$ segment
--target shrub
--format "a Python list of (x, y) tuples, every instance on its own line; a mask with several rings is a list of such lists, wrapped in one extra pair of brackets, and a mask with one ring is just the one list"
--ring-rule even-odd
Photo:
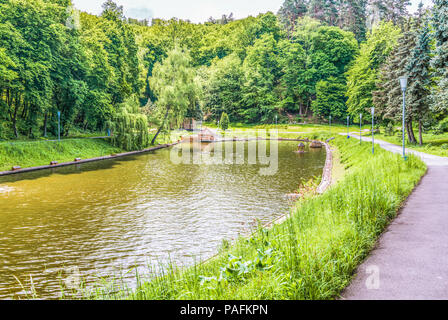
[(227, 114), (228, 113), (223, 112), (221, 116), (220, 123), (222, 130), (227, 130), (229, 127), (229, 118)]
[(448, 132), (448, 117), (446, 117), (446, 118), (439, 122), (439, 124), (435, 127), (434, 132), (436, 134), (441, 134), (445, 132)]
[(393, 122), (389, 122), (386, 127), (385, 130), (385, 135), (388, 136), (393, 136), (395, 132), (395, 129), (393, 124), (391, 123)]

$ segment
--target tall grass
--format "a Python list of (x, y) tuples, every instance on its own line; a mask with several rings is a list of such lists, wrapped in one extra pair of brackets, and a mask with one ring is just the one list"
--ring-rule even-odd
[(139, 284), (136, 290), (111, 290), (100, 285), (84, 296), (88, 298), (105, 299), (127, 298), (134, 299), (313, 299), (330, 299), (338, 297), (342, 289), (348, 285), (356, 268), (369, 253), (378, 237), (390, 220), (394, 218), (400, 206), (426, 171), (425, 163), (412, 156), (406, 162), (398, 156), (378, 148), (375, 155), (371, 155), (371, 146), (368, 142), (361, 145), (357, 140), (339, 137), (332, 142), (339, 150), (347, 173), (341, 181), (320, 197), (315, 195), (299, 201), (287, 221), (268, 230), (261, 228), (250, 238), (241, 238), (229, 247), (223, 247), (217, 257), (205, 263), (196, 265), (186, 269), (178, 269), (173, 265), (160, 272), (158, 276), (148, 280), (139, 279)]

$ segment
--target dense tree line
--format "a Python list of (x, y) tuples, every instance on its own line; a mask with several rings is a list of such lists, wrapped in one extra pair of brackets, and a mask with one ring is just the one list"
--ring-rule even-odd
[(138, 55), (138, 49), (132, 28), (124, 22), (119, 10), (110, 9), (112, 2), (105, 2), (103, 17), (97, 17), (85, 14), (78, 15), (73, 9), (69, 0), (14, 0), (10, 1), (2, 0), (0, 4), (0, 67), (2, 71), (0, 83), (0, 138), (25, 137), (32, 138), (56, 133), (57, 127), (56, 121), (57, 111), (61, 112), (63, 135), (67, 135), (74, 127), (92, 130), (102, 129), (127, 98), (139, 92), (144, 83), (140, 77)]
[(433, 10), (424, 11), (422, 6), (416, 16), (410, 17), (406, 11), (409, 0), (285, 0), (277, 15), (271, 12), (239, 20), (230, 15), (199, 24), (177, 19), (166, 20), (154, 19), (151, 24), (124, 16), (122, 7), (111, 0), (105, 2), (100, 17), (77, 12), (68, 0), (0, 0), (0, 139), (31, 138), (56, 134), (58, 110), (61, 114), (63, 134), (68, 135), (72, 130), (95, 131), (109, 129), (122, 137), (114, 137), (113, 143), (129, 149), (144, 145), (150, 140), (145, 126), (156, 127), (156, 135), (180, 126), (185, 117), (218, 121), (225, 114), (231, 122), (272, 123), (276, 116), (282, 121), (296, 121), (311, 117), (315, 120), (332, 118), (343, 120), (347, 114), (358, 120), (360, 112), (368, 120), (370, 107), (376, 106), (384, 124), (399, 120), (401, 92), (397, 85), (398, 77), (406, 73), (410, 76), (408, 96), (409, 102), (407, 124), (409, 140), (416, 141), (412, 129), (415, 122), (421, 132), (447, 115), (448, 60), (447, 0), (436, 0)]
[[(385, 124), (396, 122), (402, 118), (402, 93), (397, 79), (402, 76), (408, 76), (408, 86), (406, 94), (407, 105), (405, 126), (409, 142), (423, 144), (423, 131), (432, 128), (437, 132), (448, 130), (446, 127), (437, 124), (447, 116), (447, 104), (448, 58), (447, 60), (448, 20), (447, 1), (436, 0), (434, 7), (424, 11), (422, 3), (414, 17), (406, 17), (399, 25), (383, 22), (367, 36), (367, 41), (361, 45), (361, 52), (348, 72), (347, 104), (349, 113), (355, 118), (362, 112), (368, 120), (370, 107), (375, 107), (381, 123)], [(414, 137), (414, 125), (418, 127), (418, 138)]]

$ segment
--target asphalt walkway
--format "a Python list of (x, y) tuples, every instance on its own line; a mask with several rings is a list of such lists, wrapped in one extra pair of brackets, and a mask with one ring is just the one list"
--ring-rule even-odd
[[(407, 154), (411, 153), (421, 157), (428, 167), (427, 173), (408, 199), (399, 215), (388, 227), (379, 240), (376, 247), (365, 261), (360, 265), (352, 282), (342, 294), (342, 299), (355, 300), (391, 300), (404, 299), (409, 300), (424, 299), (448, 299), (448, 158), (440, 157), (411, 150), (407, 150)], [(394, 153), (402, 153), (402, 147), (383, 141), (374, 141), (381, 147)], [(365, 141), (371, 141), (370, 137), (361, 137)], [(352, 138), (360, 138), (352, 134)]]

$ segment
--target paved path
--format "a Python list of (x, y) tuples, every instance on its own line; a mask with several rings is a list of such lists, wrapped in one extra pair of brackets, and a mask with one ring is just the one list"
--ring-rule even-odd
[[(403, 209), (396, 219), (391, 223), (379, 240), (376, 247), (358, 269), (355, 278), (342, 294), (342, 299), (370, 300), (375, 299), (381, 300), (390, 299), (448, 299), (448, 158), (439, 157), (411, 150), (406, 151), (420, 156), (428, 166), (428, 172), (408, 199)], [(375, 142), (385, 149), (393, 152), (402, 153), (401, 147), (382, 141)], [(367, 142), (372, 138), (363, 138)]]

